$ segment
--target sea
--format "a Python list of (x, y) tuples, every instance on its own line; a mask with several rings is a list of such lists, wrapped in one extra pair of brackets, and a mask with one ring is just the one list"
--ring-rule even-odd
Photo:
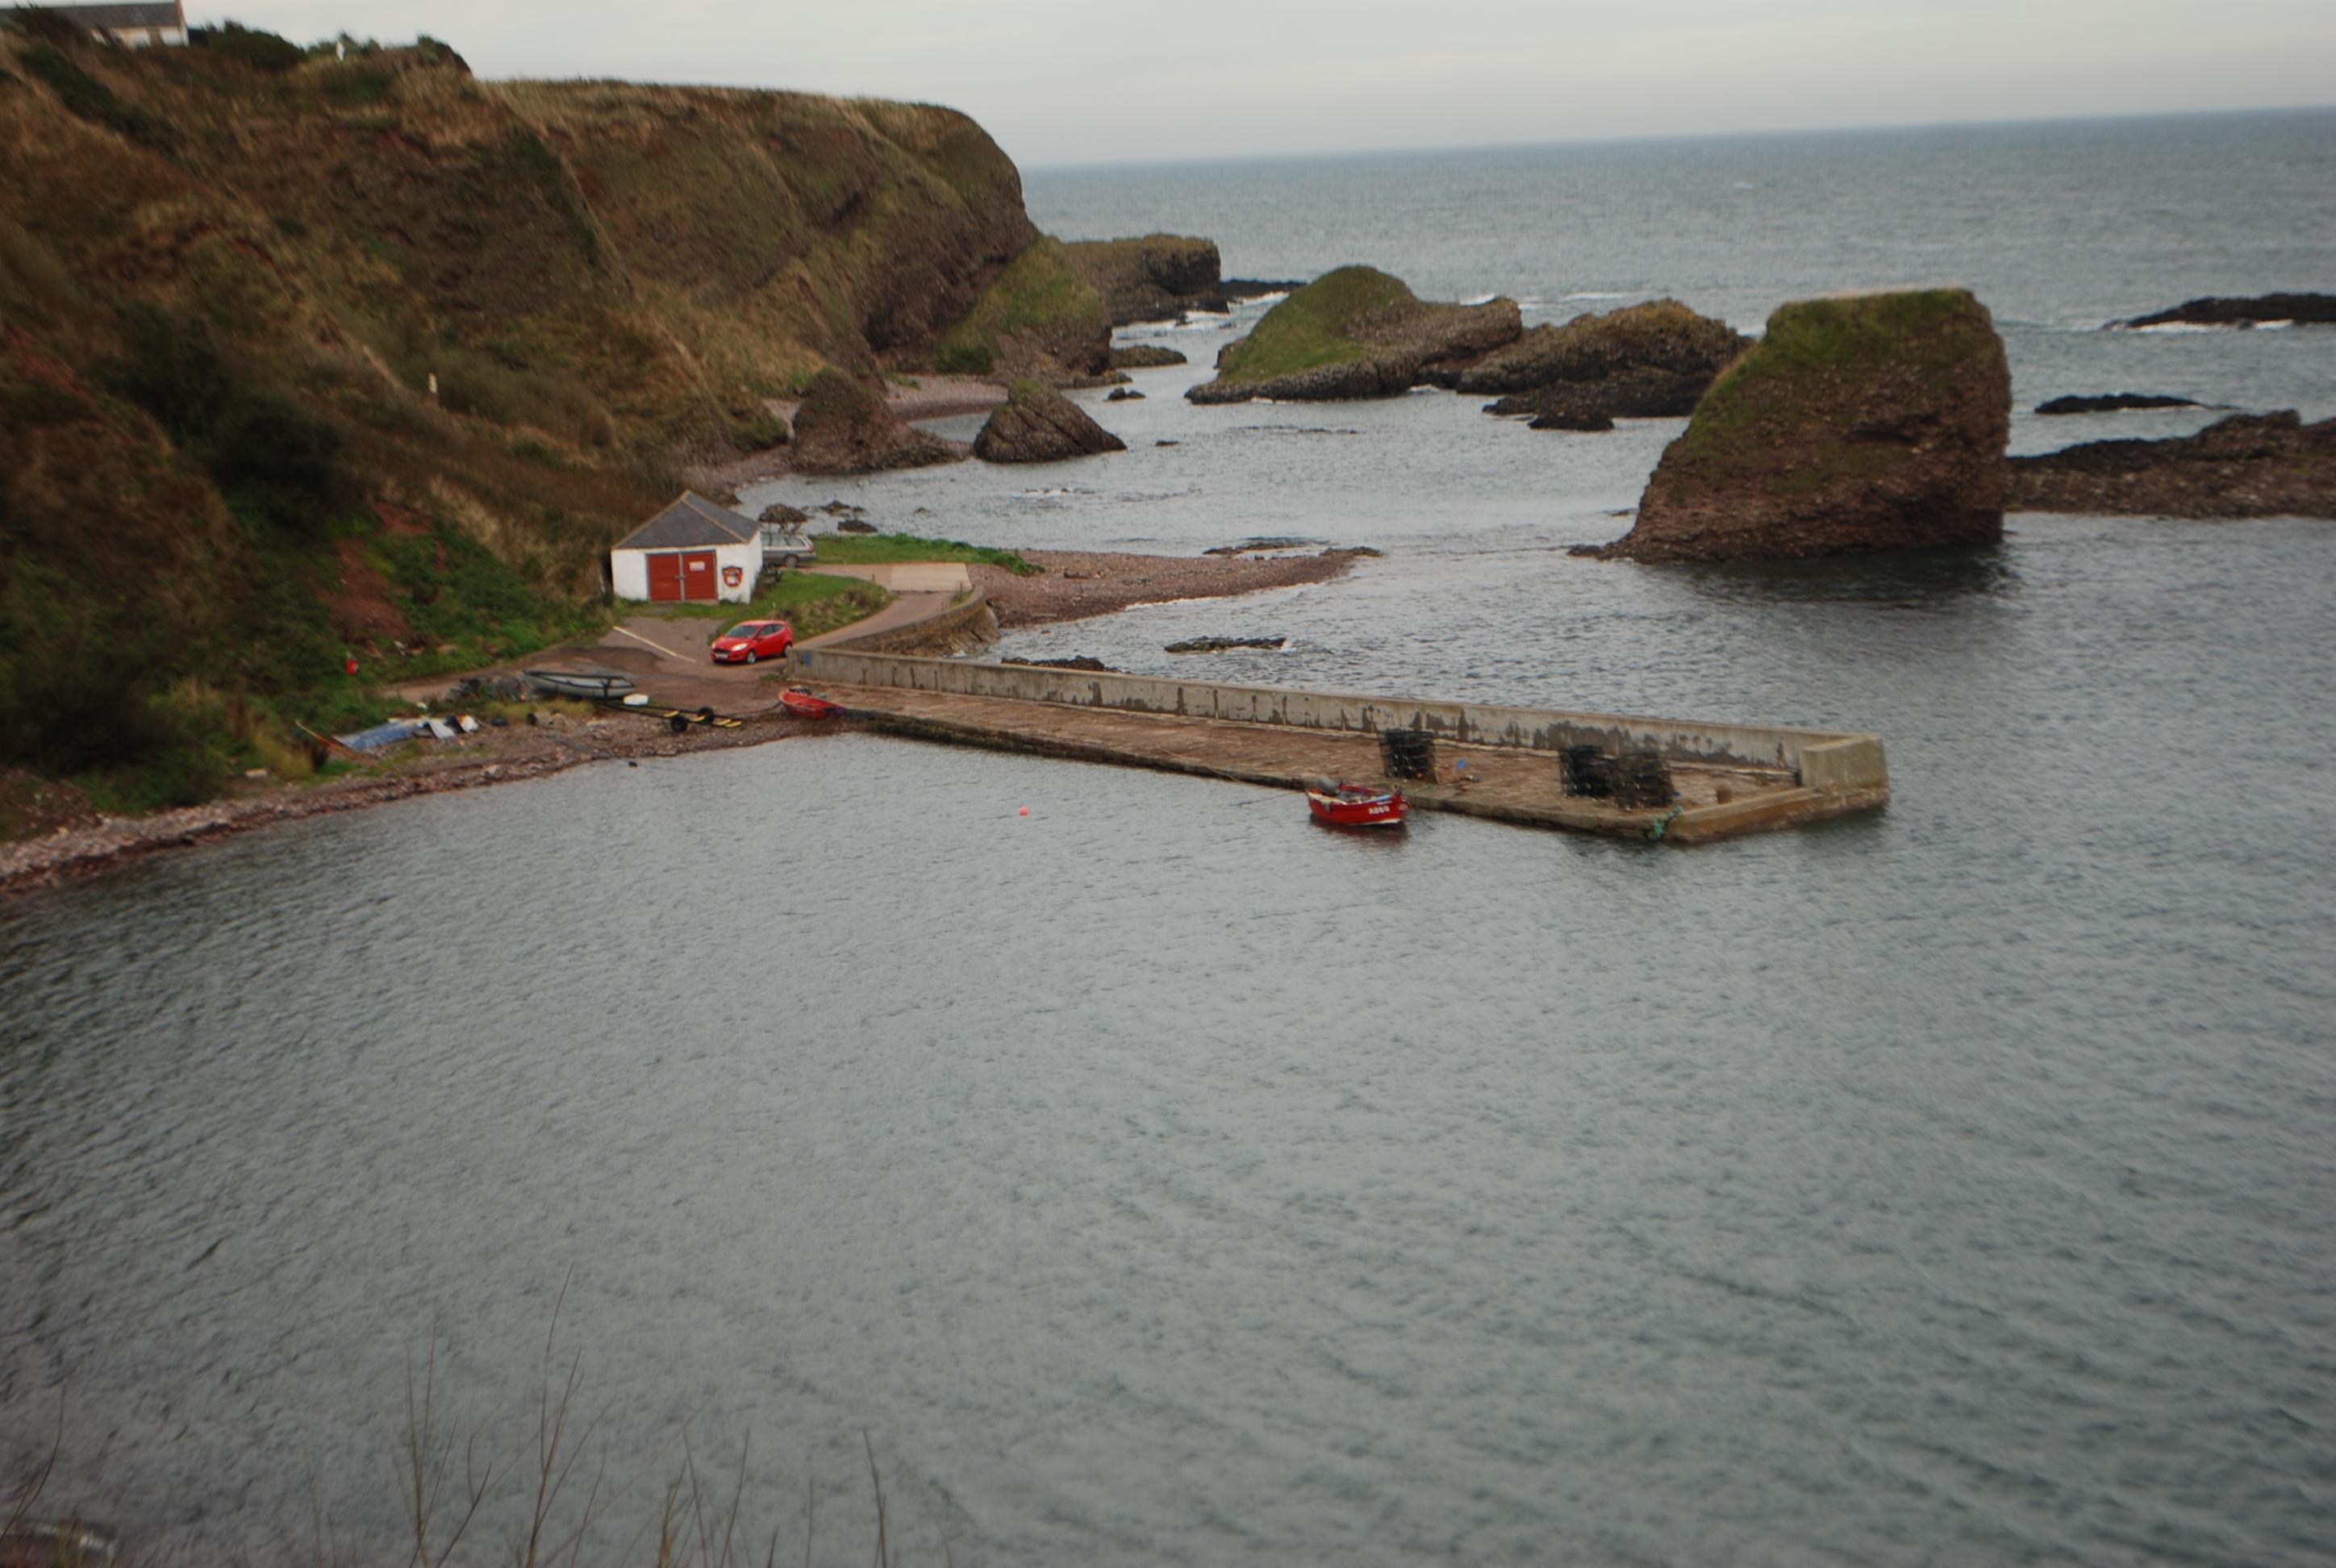
[[(254, 833), (0, 906), (0, 1481), (44, 1476), (38, 1510), (102, 1519), (160, 1560), (373, 1563), (427, 1559), (672, 1559), (949, 1563), (2321, 1563), (2336, 1553), (2336, 523), (2016, 515), (2000, 548), (1777, 564), (1660, 567), (1577, 560), (1567, 548), (1617, 536), (1678, 420), (1539, 433), (1441, 391), (1366, 404), (1197, 408), (1180, 396), (1262, 306), (1126, 331), (1191, 358), (1083, 400), (1129, 450), (1074, 463), (771, 483), (744, 499), (857, 506), (878, 526), (990, 544), (1183, 553), (1270, 535), (1382, 550), (1336, 582), (1014, 631), (996, 651), (1265, 683), (1877, 731), (1894, 793), (1886, 813), (1689, 851), (1428, 816), (1393, 839), (1319, 832), (1278, 791), (856, 735), (605, 767)], [(1027, 170), (1034, 219), (1064, 238), (1207, 234), (1233, 276), (1290, 279), (1368, 261), (1433, 298), (1517, 297), (1533, 321), (1668, 296), (1755, 333), (1780, 302), (1840, 290), (1961, 283), (1994, 312), (2022, 411), (2060, 393), (2166, 392), (2211, 408), (2013, 422), (2016, 450), (2191, 430), (2233, 409), (2336, 416), (2336, 328), (2134, 333), (2107, 324), (2204, 295), (2336, 288), (2336, 111)], [(1281, 649), (1169, 655), (1192, 634), (1284, 638)]]

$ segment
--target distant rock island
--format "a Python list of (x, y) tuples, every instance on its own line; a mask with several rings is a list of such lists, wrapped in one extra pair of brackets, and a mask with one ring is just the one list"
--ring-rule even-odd
[(992, 414), (973, 443), (973, 455), (991, 463), (1044, 463), (1125, 450), (1124, 443), (1057, 391), (1034, 379), (1017, 381), (1007, 402)]
[(1235, 300), (1294, 290), (1300, 283), (1222, 278), (1220, 249), (1214, 241), (1200, 237), (1154, 234), (1133, 238), (1069, 242), (1066, 248), (1070, 261), (1102, 297), (1114, 326), (1174, 319), (1190, 311), (1227, 312)]
[(2214, 519), (2283, 515), (2336, 518), (2336, 418), (2307, 425), (2293, 410), (2264, 415), (2233, 415), (2194, 435), (2163, 440), (2109, 440), (2077, 445), (2058, 453), (2010, 459), (2010, 505), (2020, 511)]
[(2037, 405), (2034, 411), (2039, 415), (2070, 415), (2094, 413), (2201, 406), (2194, 401), (2184, 397), (2153, 394), (2121, 393), (2098, 395), (2065, 395), (2049, 399)]
[(2172, 308), (2111, 325), (2130, 328), (2181, 325), (2247, 328), (2275, 322), (2317, 325), (2336, 324), (2336, 295), (2315, 293), (2281, 293), (2246, 297), (2209, 297), (2194, 299)]
[(1192, 387), (1184, 395), (1197, 404), (1230, 404), (1261, 398), (1309, 401), (1396, 396), (1445, 368), (1455, 371), (1517, 338), (1523, 328), (1517, 304), (1505, 297), (1475, 306), (1422, 301), (1399, 279), (1372, 268), (1350, 265), (1329, 272), (1276, 304), (1247, 336), (1222, 351), (1215, 380)]
[(1788, 303), (1771, 315), (1764, 338), (1716, 381), (1697, 408), (1686, 432), (1666, 450), (1643, 495), (1635, 526), (1621, 541), (1579, 553), (1651, 562), (1815, 554), (1999, 541), (2002, 537), (2011, 388), (2003, 346), (1986, 308), (1965, 289), (1932, 289)]

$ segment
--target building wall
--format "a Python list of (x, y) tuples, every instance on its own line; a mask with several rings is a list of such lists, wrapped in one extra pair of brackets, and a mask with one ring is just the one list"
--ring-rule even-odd
[(151, 45), (183, 45), (188, 42), (184, 26), (174, 25), (158, 28), (143, 27), (97, 29), (113, 44), (122, 47), (141, 48)]
[[(741, 579), (736, 588), (719, 586), (717, 602), (749, 602), (763, 562), (759, 539), (754, 541), (711, 547), (716, 560), (716, 580), (720, 583), (723, 568), (738, 567)], [(650, 554), (693, 553), (706, 546), (686, 550), (614, 550), (611, 553), (611, 586), (619, 600), (644, 601), (650, 599), (647, 559)]]

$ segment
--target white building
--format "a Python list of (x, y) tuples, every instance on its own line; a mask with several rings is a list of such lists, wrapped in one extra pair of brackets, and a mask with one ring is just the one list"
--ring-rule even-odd
[(135, 48), (155, 45), (184, 45), (189, 41), (183, 6), (178, 0), (166, 4), (147, 3), (49, 6), (51, 13), (116, 45)]
[(618, 599), (657, 601), (748, 602), (764, 563), (763, 531), (755, 522), (687, 491), (665, 509), (618, 543), (611, 550), (611, 583)]

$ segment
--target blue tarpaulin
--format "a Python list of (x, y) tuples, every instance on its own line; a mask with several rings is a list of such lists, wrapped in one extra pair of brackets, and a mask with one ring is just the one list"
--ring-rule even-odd
[(426, 731), (427, 727), (425, 721), (409, 720), (394, 720), (369, 729), (336, 737), (341, 744), (356, 750), (377, 749), (412, 737)]

